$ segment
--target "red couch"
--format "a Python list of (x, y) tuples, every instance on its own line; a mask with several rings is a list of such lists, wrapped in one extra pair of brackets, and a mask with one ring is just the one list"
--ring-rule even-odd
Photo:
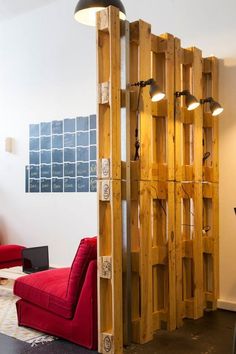
[(13, 267), (22, 265), (22, 251), (25, 247), (17, 245), (0, 245), (0, 269)]
[(97, 265), (96, 261), (97, 255), (97, 246), (96, 237), (93, 238), (86, 238), (81, 241), (73, 262), (71, 268), (61, 268), (44, 271), (24, 276), (17, 279), (14, 285), (14, 294), (21, 298), (16, 305), (19, 325), (33, 328), (43, 332), (63, 338), (90, 349), (97, 349)]

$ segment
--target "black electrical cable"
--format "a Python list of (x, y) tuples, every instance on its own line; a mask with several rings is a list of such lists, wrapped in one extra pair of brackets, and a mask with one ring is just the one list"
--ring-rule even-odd
[(141, 84), (139, 87), (138, 98), (136, 112), (136, 121), (135, 138), (135, 154), (134, 159), (135, 161), (139, 160), (139, 151), (140, 147), (139, 132), (139, 125), (140, 107), (140, 103), (141, 91), (143, 86)]

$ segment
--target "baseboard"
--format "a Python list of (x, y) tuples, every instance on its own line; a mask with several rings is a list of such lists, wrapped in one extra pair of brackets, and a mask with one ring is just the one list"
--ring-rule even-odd
[(217, 302), (217, 307), (220, 309), (228, 310), (231, 311), (235, 311), (236, 313), (236, 302), (229, 301), (220, 299)]

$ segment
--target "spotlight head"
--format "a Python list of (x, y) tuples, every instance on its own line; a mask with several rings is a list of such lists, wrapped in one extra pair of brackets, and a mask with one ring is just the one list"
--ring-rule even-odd
[(224, 110), (218, 102), (214, 101), (212, 103), (211, 101), (210, 107), (210, 111), (211, 109), (212, 116), (216, 116), (220, 115), (223, 111)]
[(217, 116), (222, 113), (224, 109), (223, 108), (220, 104), (211, 97), (206, 97), (208, 98), (202, 99), (200, 101), (201, 104), (210, 103), (210, 109), (212, 116)]
[(145, 81), (141, 81), (128, 85), (131, 86), (138, 86), (142, 88), (147, 87), (145, 86), (150, 86), (149, 94), (150, 94), (151, 99), (153, 102), (157, 102), (161, 100), (165, 97), (165, 93), (163, 93), (160, 87), (155, 80), (151, 78), (151, 79)]
[(113, 6), (118, 8), (120, 10), (119, 15), (121, 20), (125, 20), (126, 18), (126, 14), (125, 9), (121, 1), (119, 0), (79, 0), (79, 1), (75, 9), (74, 16), (75, 19), (80, 23), (92, 26), (96, 26), (96, 13), (101, 10), (109, 6)]
[(151, 99), (153, 102), (157, 102), (161, 100), (165, 97), (165, 93), (163, 93), (160, 87), (154, 79), (150, 79), (150, 89), (149, 91)]
[(186, 101), (187, 110), (191, 111), (192, 110), (196, 109), (200, 104), (196, 97), (191, 94), (190, 94), (189, 90), (185, 90), (181, 91), (177, 91), (175, 94), (175, 95), (177, 98), (181, 96), (186, 96), (185, 103)]

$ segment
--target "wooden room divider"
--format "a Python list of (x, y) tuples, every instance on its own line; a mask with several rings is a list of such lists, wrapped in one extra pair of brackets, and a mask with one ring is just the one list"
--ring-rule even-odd
[[(218, 261), (219, 257), (218, 232), (218, 118), (211, 115), (208, 105), (201, 106), (193, 111), (187, 111), (184, 98), (176, 98), (175, 91), (188, 90), (199, 99), (211, 96), (218, 99), (218, 63), (215, 57), (203, 58), (200, 50), (194, 47), (183, 49), (179, 39), (169, 34), (157, 36), (152, 34), (150, 25), (141, 20), (131, 23), (119, 21), (119, 10), (112, 6), (97, 14), (98, 118), (98, 213), (99, 226), (98, 249), (98, 263), (99, 353), (123, 354), (123, 344), (128, 342), (144, 343), (151, 340), (155, 331), (161, 328), (172, 330), (181, 326), (184, 318), (196, 319), (202, 316), (205, 308), (215, 310), (218, 296)], [(165, 99), (159, 102), (151, 102), (147, 88), (140, 89), (129, 84), (154, 78), (166, 94)], [(135, 159), (137, 132), (140, 144), (139, 159)]]

